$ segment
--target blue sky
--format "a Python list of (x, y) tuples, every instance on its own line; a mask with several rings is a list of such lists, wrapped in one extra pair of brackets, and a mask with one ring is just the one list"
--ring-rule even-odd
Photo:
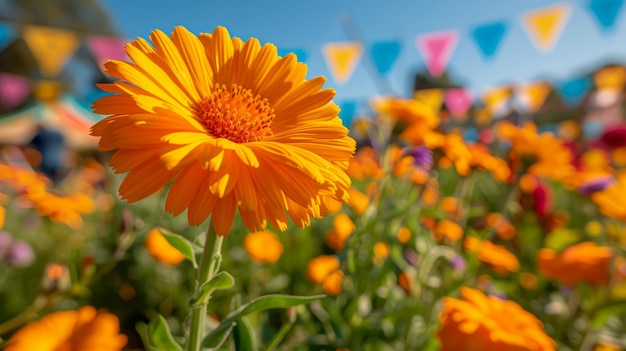
[[(611, 32), (603, 33), (588, 11), (589, 0), (550, 1), (544, 0), (333, 0), (250, 0), (228, 1), (200, 0), (179, 0), (158, 2), (146, 0), (102, 0), (102, 5), (109, 11), (122, 35), (128, 38), (147, 37), (155, 27), (169, 33), (175, 25), (184, 25), (194, 33), (211, 32), (218, 24), (227, 27), (232, 35), (246, 39), (254, 35), (262, 42), (272, 42), (280, 48), (300, 48), (306, 50), (310, 76), (325, 75), (329, 77), (328, 85), (337, 89), (337, 100), (365, 99), (381, 92), (362, 58), (349, 82), (339, 86), (332, 81), (321, 52), (322, 45), (327, 42), (354, 40), (354, 36), (346, 30), (341, 19), (347, 15), (359, 33), (365, 47), (376, 41), (398, 40), (403, 43), (402, 51), (391, 72), (385, 78), (396, 95), (410, 96), (414, 72), (424, 70), (423, 60), (415, 46), (415, 39), (420, 34), (451, 29), (459, 30), (459, 42), (448, 66), (453, 79), (478, 94), (489, 88), (508, 83), (521, 83), (541, 79), (558, 82), (588, 71), (608, 61), (626, 62), (626, 9), (621, 11)], [(540, 53), (529, 39), (521, 24), (521, 17), (525, 12), (558, 3), (568, 3), (571, 8), (570, 17), (556, 46), (548, 53)], [(509, 28), (495, 57), (488, 61), (484, 60), (469, 33), (475, 26), (499, 20), (507, 21)]]

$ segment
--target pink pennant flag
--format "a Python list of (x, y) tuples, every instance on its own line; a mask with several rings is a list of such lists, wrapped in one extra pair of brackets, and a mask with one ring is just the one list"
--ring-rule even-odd
[(446, 90), (445, 103), (451, 114), (455, 117), (463, 117), (472, 105), (474, 98), (472, 94), (468, 89), (462, 88), (455, 88)]
[(433, 77), (440, 77), (444, 72), (455, 49), (458, 42), (459, 35), (456, 30), (449, 30), (447, 31), (437, 32), (425, 34), (418, 36), (416, 42), (417, 47), (425, 61), (426, 67)]
[(119, 37), (103, 36), (92, 36), (87, 39), (87, 44), (91, 52), (97, 60), (99, 68), (103, 70), (103, 66), (109, 59), (126, 60), (127, 56), (124, 49), (125, 40)]
[(31, 91), (32, 86), (30, 82), (26, 77), (7, 73), (0, 73), (0, 104), (4, 110), (10, 110), (17, 106), (27, 98)]

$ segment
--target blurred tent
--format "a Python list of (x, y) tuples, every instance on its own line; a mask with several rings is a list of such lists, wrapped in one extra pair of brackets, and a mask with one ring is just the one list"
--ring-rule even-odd
[(65, 137), (68, 147), (76, 151), (93, 149), (97, 148), (97, 138), (89, 136), (89, 128), (103, 117), (95, 114), (74, 97), (70, 95), (64, 95), (54, 102), (50, 103), (39, 102), (19, 110), (9, 113), (0, 116), (0, 144), (27, 145), (37, 132), (39, 126), (42, 125), (58, 131)]

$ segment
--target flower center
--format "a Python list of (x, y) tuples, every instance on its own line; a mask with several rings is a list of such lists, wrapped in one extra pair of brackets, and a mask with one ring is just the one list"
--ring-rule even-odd
[(268, 100), (258, 95), (254, 96), (250, 89), (246, 89), (233, 83), (229, 90), (225, 85), (217, 86), (212, 93), (200, 102), (198, 106), (198, 112), (210, 133), (217, 138), (225, 138), (237, 143), (242, 143), (258, 141), (272, 134), (270, 126), (275, 116), (274, 110), (270, 105)]

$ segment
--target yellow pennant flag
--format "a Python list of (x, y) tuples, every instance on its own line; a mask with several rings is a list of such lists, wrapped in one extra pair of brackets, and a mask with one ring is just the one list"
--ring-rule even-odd
[(357, 64), (363, 53), (363, 46), (358, 42), (336, 42), (332, 43), (325, 43), (322, 49), (325, 60), (336, 84), (345, 84), (349, 80), (355, 69)]
[(439, 111), (445, 97), (445, 90), (438, 88), (433, 88), (427, 89), (416, 90), (413, 95), (414, 99), (422, 102), (431, 107), (435, 111)]
[(489, 90), (482, 94), (482, 101), (484, 105), (486, 110), (492, 115), (498, 115), (506, 112), (507, 103), (512, 95), (512, 89), (509, 87), (497, 87)]
[(626, 82), (626, 68), (618, 66), (614, 67), (606, 67), (596, 72), (594, 76), (594, 82), (596, 87), (601, 90), (621, 90)]
[(563, 30), (571, 12), (570, 5), (566, 3), (560, 3), (528, 12), (523, 16), (522, 21), (525, 29), (528, 35), (539, 51), (544, 52), (550, 51), (555, 45)]
[(523, 103), (525, 108), (531, 113), (535, 113), (542, 107), (552, 88), (548, 83), (543, 81), (539, 81), (522, 85), (517, 89), (517, 94), (519, 99)]
[(44, 76), (51, 77), (57, 76), (68, 60), (78, 47), (80, 43), (77, 35), (71, 31), (53, 28), (36, 26), (25, 26), (23, 32), (23, 37), (38, 63), (41, 72)]

